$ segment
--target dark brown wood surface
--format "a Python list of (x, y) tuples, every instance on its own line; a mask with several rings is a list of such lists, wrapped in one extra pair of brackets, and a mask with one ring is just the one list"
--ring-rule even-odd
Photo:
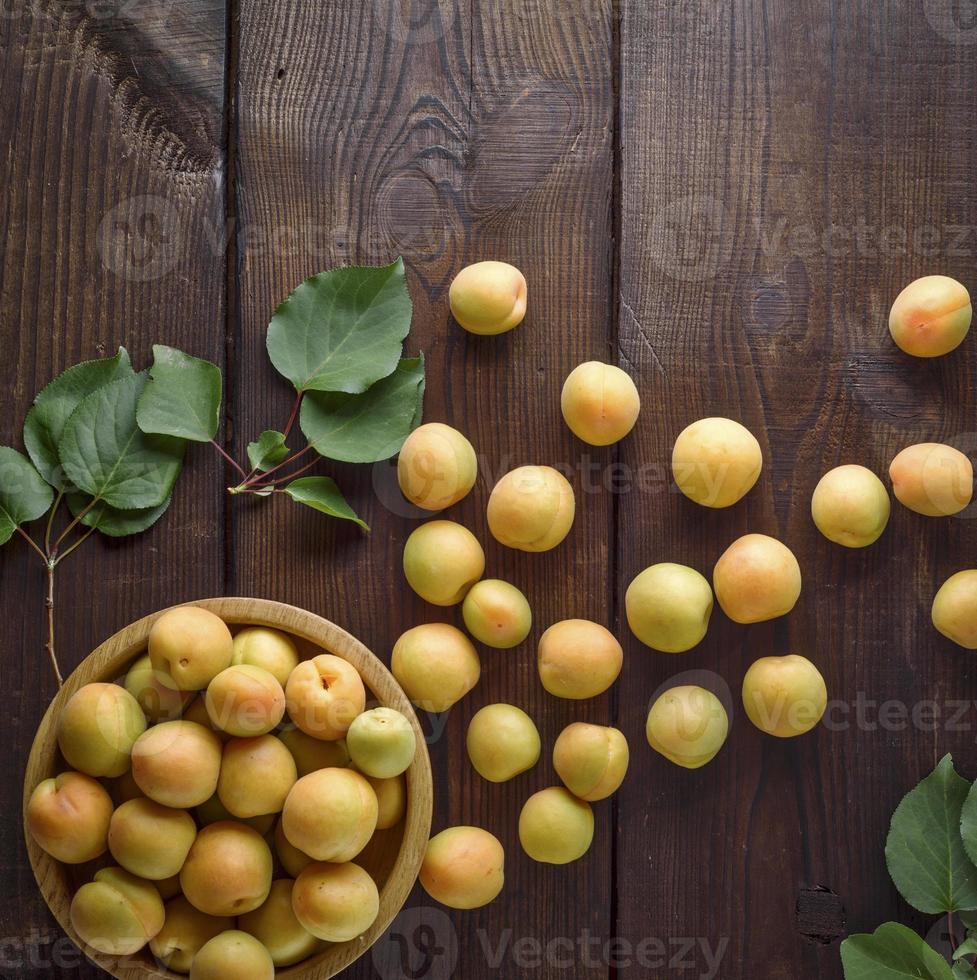
[[(475, 822), (499, 834), (508, 853), (505, 897), (478, 913), (445, 913), (417, 888), (403, 921), (348, 977), (720, 977), (724, 980), (839, 979), (838, 939), (894, 917), (927, 931), (890, 886), (881, 852), (890, 813), (902, 794), (948, 750), (968, 777), (977, 775), (973, 658), (932, 632), (927, 608), (940, 581), (973, 561), (977, 535), (969, 518), (927, 522), (896, 506), (886, 536), (865, 552), (847, 552), (821, 539), (809, 519), (809, 494), (825, 469), (858, 461), (881, 473), (904, 444), (943, 439), (975, 453), (973, 341), (938, 363), (911, 362), (891, 346), (884, 323), (890, 300), (914, 276), (941, 270), (972, 286), (977, 239), (977, 26), (950, 0), (852, 4), (636, 0), (302, 0), (140, 0), (103, 5), (11, 0), (0, 13), (0, 230), (0, 347), (6, 359), (0, 442), (19, 446), (21, 420), (37, 390), (64, 366), (126, 345), (142, 364), (159, 341), (220, 362), (227, 374), (227, 447), (239, 456), (261, 429), (282, 425), (292, 400), (264, 354), (264, 331), (274, 306), (306, 275), (338, 264), (406, 258), (416, 314), (409, 348), (428, 357), (426, 416), (466, 430), (480, 454), (477, 490), (452, 513), (485, 541), (489, 574), (519, 584), (534, 604), (533, 641), (550, 622), (576, 615), (608, 624), (626, 645), (625, 675), (609, 695), (580, 705), (549, 698), (536, 680), (534, 641), (510, 653), (483, 649), (483, 681), (466, 701), (429, 725), (437, 783), (436, 827)], [(62, 566), (57, 615), (62, 663), (69, 668), (110, 632), (167, 603), (223, 593), (292, 601), (343, 624), (382, 657), (409, 625), (460, 616), (422, 604), (403, 582), (399, 553), (416, 520), (398, 496), (392, 467), (328, 467), (374, 530), (370, 537), (280, 501), (229, 500), (217, 455), (197, 447), (165, 520), (139, 539), (87, 545)], [(96, 976), (59, 937), (31, 881), (18, 818), (23, 759), (53, 687), (43, 652), (41, 567), (17, 540), (0, 555), (5, 691), (0, 977)], [(706, 642), (681, 658), (652, 653), (629, 636), (622, 599), (630, 578), (653, 561), (678, 560), (707, 572), (728, 543), (747, 530), (778, 535), (800, 556), (805, 592), (791, 617), (753, 627), (734, 626), (717, 610)], [(574, 718), (619, 724), (632, 744), (632, 771), (616, 799), (595, 805), (598, 830), (591, 853), (566, 869), (534, 865), (520, 852), (515, 825), (524, 798), (556, 780), (547, 755), (557, 733)], [(667, 473), (671, 442), (686, 423), (712, 413), (738, 417), (758, 435), (767, 462), (759, 486), (735, 509), (709, 513), (677, 495)], [(543, 556), (505, 551), (487, 536), (483, 507), (496, 477), (530, 461), (566, 467), (577, 489), (578, 521), (566, 544)], [(685, 672), (731, 690), (732, 736), (717, 760), (695, 774), (673, 768), (645, 745), (643, 719), (656, 690)], [(758, 655), (803, 652), (822, 667), (834, 703), (827, 726), (790, 743), (763, 738), (737, 708), (742, 673)], [(638, 381), (644, 408), (635, 433), (615, 449), (591, 450), (571, 437), (559, 417), (559, 387), (574, 364), (594, 358), (620, 362)], [(514, 261), (530, 280), (530, 315), (503, 338), (471, 338), (450, 321), (446, 287), (461, 266), (484, 257)], [(492, 787), (471, 772), (463, 745), (468, 719), (482, 704), (516, 702), (537, 718), (546, 748), (536, 771)], [(901, 713), (934, 701), (940, 721), (920, 726)]]

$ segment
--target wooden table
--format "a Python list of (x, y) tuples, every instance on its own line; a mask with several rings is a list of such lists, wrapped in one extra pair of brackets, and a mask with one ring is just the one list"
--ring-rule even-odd
[[(614, 629), (627, 649), (624, 676), (609, 695), (583, 704), (555, 701), (540, 688), (531, 641), (512, 653), (484, 650), (482, 684), (448, 716), (431, 748), (439, 785), (435, 824), (480, 823), (501, 837), (509, 854), (505, 897), (480, 912), (444, 914), (418, 888), (395, 936), (348, 973), (349, 978), (449, 977), (490, 977), (702, 977), (742, 980), (840, 978), (837, 939), (892, 918), (928, 929), (899, 899), (886, 874), (882, 843), (897, 800), (948, 750), (975, 777), (975, 660), (931, 630), (928, 604), (942, 579), (974, 562), (974, 522), (923, 520), (896, 506), (888, 533), (868, 551), (844, 551), (819, 536), (809, 518), (810, 491), (826, 468), (850, 460), (883, 472), (898, 449), (925, 438), (975, 449), (975, 341), (931, 364), (902, 357), (886, 336), (887, 307), (906, 281), (935, 270), (973, 286), (977, 231), (977, 24), (952, 0), (832, 3), (606, 0), (125, 0), (92, 7), (52, 0), (9, 0), (0, 19), (0, 79), (2, 442), (19, 446), (21, 420), (35, 392), (63, 367), (126, 344), (141, 365), (160, 341), (221, 363), (228, 382), (226, 445), (235, 452), (287, 413), (290, 394), (264, 357), (264, 331), (274, 306), (306, 275), (340, 264), (406, 258), (416, 313), (410, 347), (428, 356), (427, 418), (456, 424), (473, 438), (483, 464), (478, 488), (454, 513), (488, 545), (489, 574), (516, 582), (532, 599), (538, 632), (559, 618), (589, 617)], [(222, 594), (282, 599), (334, 618), (385, 658), (403, 629), (458, 612), (427, 607), (410, 593), (399, 570), (402, 544), (415, 523), (398, 512), (391, 468), (329, 467), (374, 529), (371, 536), (293, 506), (222, 496), (228, 475), (207, 447), (194, 450), (170, 514), (145, 537), (83, 548), (64, 567), (57, 618), (66, 667), (122, 625), (171, 602)], [(61, 938), (37, 895), (23, 848), (18, 808), (24, 757), (53, 686), (42, 648), (43, 587), (37, 563), (16, 540), (2, 555), (4, 739), (0, 976), (95, 976)], [(778, 535), (799, 554), (805, 587), (798, 609), (778, 622), (739, 628), (716, 612), (707, 641), (682, 658), (652, 653), (630, 637), (621, 609), (627, 582), (648, 563), (672, 559), (707, 571), (728, 543), (747, 530)], [(753, 658), (792, 651), (808, 654), (822, 668), (835, 703), (830, 724), (794, 742), (763, 738), (738, 711), (724, 752), (700, 772), (678, 770), (647, 749), (642, 728), (652, 694), (677, 674), (723, 678), (734, 695)], [(533, 864), (520, 853), (515, 820), (526, 796), (555, 780), (547, 750), (572, 719), (614, 723), (628, 734), (634, 762), (623, 790), (596, 808), (598, 833), (586, 859), (563, 869)], [(758, 435), (767, 462), (759, 486), (733, 510), (708, 513), (675, 493), (666, 467), (673, 438), (687, 422), (711, 413), (739, 418)], [(568, 542), (544, 556), (504, 551), (488, 538), (483, 511), (492, 481), (513, 465), (533, 462), (571, 468), (580, 515)], [(635, 433), (614, 449), (592, 450), (572, 438), (559, 417), (559, 390), (570, 368), (592, 357), (618, 362), (638, 380), (644, 409)], [(446, 287), (461, 265), (484, 257), (514, 261), (530, 281), (530, 313), (521, 328), (500, 339), (470, 338), (450, 321)], [(538, 720), (547, 749), (536, 770), (500, 787), (484, 783), (466, 764), (463, 733), (475, 709), (500, 699), (521, 705)], [(941, 715), (935, 725), (915, 723), (904, 713), (931, 700)], [(704, 951), (725, 953), (712, 975)]]

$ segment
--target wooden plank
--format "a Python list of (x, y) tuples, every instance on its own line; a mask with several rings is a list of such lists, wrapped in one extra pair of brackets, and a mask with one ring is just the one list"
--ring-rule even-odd
[[(0, 196), (0, 341), (8, 383), (0, 392), (1, 442), (20, 446), (21, 422), (36, 392), (57, 373), (77, 361), (108, 354), (124, 343), (139, 364), (149, 363), (152, 342), (167, 342), (221, 362), (224, 312), (224, 253), (210, 241), (224, 225), (222, 106), (224, 99), (225, 4), (170, 0), (162, 4), (126, 4), (84, 16), (84, 5), (14, 4), (0, 17), (0, 135), (5, 180)], [(172, 507), (160, 524), (137, 540), (88, 543), (61, 566), (58, 611), (61, 665), (70, 670), (98, 643), (133, 620), (170, 603), (223, 591), (223, 538), (219, 467), (202, 452), (193, 454)], [(0, 581), (8, 617), (0, 676), (7, 695), (6, 740), (14, 761), (4, 769), (0, 791), (8, 804), (20, 799), (22, 773), (35, 728), (55, 688), (44, 651), (42, 567), (20, 542), (4, 548)], [(47, 913), (30, 871), (22, 837), (19, 806), (9, 805), (0, 822), (3, 870), (0, 898), (0, 933), (6, 937), (4, 971), (24, 977), (100, 975), (63, 937)]]
[[(555, 5), (517, 2), (414, 4), (318, 0), (298, 7), (250, 0), (241, 9), (239, 155), (241, 322), (237, 339), (239, 388), (234, 411), (238, 450), (266, 425), (283, 423), (291, 401), (286, 385), (273, 374), (264, 353), (264, 331), (273, 308), (305, 275), (345, 262), (382, 262), (404, 253), (416, 310), (409, 351), (424, 350), (428, 359), (427, 418), (457, 425), (471, 436), (482, 461), (476, 492), (448, 514), (474, 529), (487, 548), (488, 574), (513, 581), (528, 592), (537, 616), (532, 641), (512, 653), (483, 650), (482, 684), (448, 719), (432, 746), (437, 796), (435, 826), (480, 823), (499, 835), (508, 853), (506, 896), (483, 911), (437, 919), (436, 935), (450, 951), (452, 928), (459, 948), (459, 976), (515, 975), (515, 942), (607, 934), (610, 920), (610, 805), (598, 807), (599, 834), (588, 859), (565, 870), (534, 865), (521, 853), (516, 831), (519, 808), (533, 790), (556, 781), (547, 757), (561, 726), (576, 717), (610, 719), (609, 699), (577, 707), (545, 697), (535, 673), (535, 639), (552, 621), (574, 615), (605, 621), (610, 599), (611, 500), (594, 492), (580, 495), (580, 519), (571, 540), (551, 555), (507, 553), (488, 538), (483, 511), (494, 479), (517, 463), (579, 464), (582, 454), (559, 419), (559, 392), (564, 376), (580, 359), (607, 356), (611, 321), (612, 27), (609, 1), (585, 4), (570, 21)], [(404, 629), (429, 620), (461, 621), (457, 610), (433, 609), (412, 596), (401, 574), (401, 549), (415, 522), (403, 513), (390, 470), (325, 465), (373, 528), (371, 537), (277, 500), (269, 503), (240, 501), (233, 510), (234, 591), (295, 602), (342, 623), (388, 662), (391, 645)], [(530, 314), (519, 330), (496, 340), (469, 337), (449, 320), (446, 287), (463, 264), (488, 257), (510, 260), (523, 269), (530, 283)], [(475, 709), (500, 699), (520, 704), (539, 720), (547, 755), (537, 770), (507, 785), (491, 788), (469, 770), (463, 735)], [(270, 230), (286, 227), (298, 232), (296, 244), (262, 248)], [(403, 926), (408, 952), (417, 958), (425, 935)], [(574, 963), (574, 976), (605, 976), (606, 965)], [(532, 972), (541, 977), (567, 975), (550, 961)], [(429, 911), (434, 904), (418, 889), (410, 904)], [(370, 956), (348, 975), (374, 976)], [(611, 456), (592, 453), (600, 467)]]
[[(972, 777), (972, 731), (949, 730), (949, 703), (969, 691), (975, 669), (963, 653), (934, 633), (927, 619), (932, 595), (951, 571), (971, 564), (976, 531), (968, 520), (927, 521), (895, 506), (890, 528), (878, 544), (863, 552), (844, 551), (821, 538), (809, 518), (810, 494), (822, 473), (841, 462), (861, 462), (883, 475), (896, 451), (917, 440), (954, 441), (972, 452), (973, 343), (938, 363), (911, 362), (892, 346), (884, 321), (898, 289), (917, 276), (938, 270), (972, 283), (972, 258), (977, 199), (967, 178), (977, 142), (972, 96), (977, 78), (971, 35), (936, 16), (936, 4), (625, 4), (622, 29), (621, 357), (655, 401), (622, 455), (631, 468), (655, 466), (666, 478), (620, 500), (620, 597), (634, 573), (657, 560), (683, 561), (708, 574), (725, 545), (747, 530), (767, 532), (786, 540), (800, 560), (806, 583), (799, 607), (787, 619), (751, 627), (734, 626), (717, 610), (705, 643), (677, 660), (630, 642), (620, 719), (634, 745), (632, 773), (619, 799), (617, 904), (619, 933), (676, 943), (682, 936), (728, 946), (718, 976), (737, 978), (842, 977), (836, 940), (843, 926), (865, 931), (892, 917), (914, 922), (888, 880), (882, 853), (889, 817), (900, 797), (948, 750)], [(705, 512), (673, 491), (666, 477), (672, 441), (685, 424), (707, 414), (738, 417), (758, 435), (767, 461), (759, 486), (730, 511)], [(654, 691), (684, 671), (730, 687), (736, 710), (729, 744), (711, 765), (693, 774), (676, 769), (643, 746), (642, 723)], [(780, 742), (759, 735), (741, 712), (739, 689), (746, 667), (762, 654), (804, 652), (821, 667), (836, 705), (831, 724), (802, 739)], [(926, 698), (936, 700), (942, 718), (934, 730), (898, 718)], [(706, 975), (702, 946), (688, 955), (690, 974)], [(880, 719), (880, 704), (895, 700), (895, 721)]]

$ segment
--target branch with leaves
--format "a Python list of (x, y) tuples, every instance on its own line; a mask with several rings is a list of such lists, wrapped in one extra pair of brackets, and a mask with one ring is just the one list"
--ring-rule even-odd
[[(412, 309), (402, 259), (380, 268), (344, 268), (320, 273), (301, 284), (272, 315), (266, 343), (273, 366), (295, 387), (290, 415), (281, 430), (266, 430), (247, 446), (247, 467), (237, 461), (218, 443), (223, 386), (218, 366), (168, 346), (154, 345), (151, 369), (137, 373), (124, 347), (113, 357), (81, 363), (64, 372), (39, 393), (24, 423), (25, 452), (0, 446), (0, 546), (18, 534), (46, 568), (47, 649), (59, 686), (63, 681), (55, 646), (55, 568), (94, 532), (117, 538), (145, 531), (161, 517), (169, 504), (188, 442), (211, 443), (236, 477), (227, 492), (269, 497), (278, 493), (321, 513), (369, 528), (352, 509), (331, 477), (305, 474), (321, 459), (367, 464), (393, 457), (422, 418), (425, 379), (423, 356), (403, 358), (403, 343), (410, 330)], [(48, 515), (42, 537), (31, 536), (25, 526)], [(294, 453), (288, 444), (297, 425), (306, 443)]]
[(842, 944), (841, 953), (846, 980), (894, 980), (912, 976), (929, 980), (975, 980), (977, 972), (977, 788), (955, 772), (951, 756), (945, 756), (935, 770), (904, 798), (892, 817), (885, 853), (890, 876), (903, 898), (919, 912), (945, 917), (944, 930), (952, 952), (949, 960), (912, 930), (894, 922), (885, 923), (872, 934), (853, 935)]

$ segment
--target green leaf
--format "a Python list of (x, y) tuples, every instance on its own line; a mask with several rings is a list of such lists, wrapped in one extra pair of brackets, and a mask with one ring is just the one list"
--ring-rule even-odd
[(370, 530), (367, 524), (358, 517), (348, 504), (332, 478), (314, 476), (297, 479), (284, 488), (285, 492), (294, 500), (332, 517), (353, 521), (366, 531)]
[(114, 357), (83, 362), (73, 366), (54, 379), (37, 396), (24, 424), (24, 442), (29, 455), (43, 478), (58, 490), (66, 489), (57, 448), (67, 420), (83, 398), (107, 384), (134, 373), (126, 350), (121, 346)]
[(414, 426), (424, 382), (424, 361), (422, 357), (402, 360), (394, 373), (373, 385), (367, 392), (357, 395), (318, 392), (310, 393), (303, 401), (300, 417), (302, 431), (318, 453), (324, 457), (345, 462), (368, 463), (386, 459), (397, 453)]
[(969, 961), (963, 960), (959, 960), (952, 966), (952, 975), (955, 980), (974, 980), (977, 976), (977, 971)]
[[(122, 537), (143, 532), (153, 525), (169, 507), (172, 498), (168, 497), (162, 504), (156, 507), (126, 510), (120, 510), (99, 502), (80, 518), (80, 523), (88, 527), (94, 527), (101, 533), (110, 537)], [(66, 498), (71, 513), (75, 516), (81, 514), (93, 498), (77, 493), (71, 493)]]
[(262, 432), (257, 441), (248, 444), (247, 451), (249, 461), (253, 469), (264, 472), (281, 462), (288, 457), (290, 451), (285, 442), (285, 437), (283, 433), (273, 430), (267, 430)]
[(364, 392), (374, 383), (394, 371), (401, 355), (402, 344), (410, 329), (412, 306), (406, 283), (403, 260), (399, 259), (385, 267), (347, 267), (320, 273), (299, 285), (274, 313), (267, 334), (267, 349), (274, 367), (300, 391)]
[(59, 447), (59, 452), (66, 475), (78, 489), (91, 497), (97, 497), (111, 507), (126, 510), (158, 507), (168, 498), (181, 469), (185, 442), (177, 438), (141, 432), (136, 422), (136, 405), (147, 383), (144, 372), (111, 383), (84, 398), (68, 420)]
[(953, 957), (955, 960), (965, 956), (977, 955), (977, 936), (971, 934), (961, 943), (953, 953)]
[(874, 934), (855, 934), (841, 944), (841, 954), (845, 980), (904, 980), (909, 977), (915, 980), (954, 980), (951, 968), (940, 954), (931, 947), (915, 932), (892, 921), (879, 927)]
[(153, 345), (154, 361), (150, 373), (150, 380), (140, 398), (137, 411), (138, 424), (142, 432), (176, 437), (198, 442), (210, 442), (215, 436), (219, 426), (219, 416), (222, 394), (222, 379), (220, 369), (211, 362), (191, 356), (175, 348), (162, 345)]
[(971, 785), (954, 771), (951, 755), (946, 755), (933, 772), (904, 797), (893, 815), (885, 850), (887, 865), (893, 881), (905, 900), (919, 911), (934, 914), (977, 908), (977, 869), (966, 853), (961, 835), (961, 811)]
[(6, 543), (15, 532), (18, 526), (41, 517), (51, 506), (55, 494), (28, 459), (18, 451), (8, 447), (0, 447), (0, 545)]

